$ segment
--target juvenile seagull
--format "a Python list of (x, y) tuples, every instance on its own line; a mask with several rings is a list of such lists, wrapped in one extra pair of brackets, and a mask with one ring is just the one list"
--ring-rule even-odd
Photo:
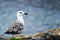
[(22, 11), (18, 11), (17, 14), (17, 20), (11, 24), (7, 31), (6, 30), (5, 34), (20, 34), (21, 30), (22, 31), (24, 24), (23, 15), (27, 15), (29, 14)]

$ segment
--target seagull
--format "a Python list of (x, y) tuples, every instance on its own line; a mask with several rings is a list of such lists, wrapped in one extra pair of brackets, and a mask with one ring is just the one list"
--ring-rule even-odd
[(23, 29), (24, 25), (23, 15), (24, 17), (24, 15), (28, 15), (28, 13), (22, 11), (18, 11), (17, 14), (17, 20), (12, 23), (8, 28), (8, 30), (3, 34), (20, 34)]

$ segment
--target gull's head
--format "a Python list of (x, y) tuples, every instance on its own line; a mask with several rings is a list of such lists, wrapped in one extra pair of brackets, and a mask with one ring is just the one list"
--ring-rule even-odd
[(22, 11), (18, 11), (17, 13), (17, 17), (18, 16), (28, 15), (28, 13)]

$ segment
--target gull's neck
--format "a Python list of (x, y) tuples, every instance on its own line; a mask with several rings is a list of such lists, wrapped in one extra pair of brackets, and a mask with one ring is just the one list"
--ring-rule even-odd
[(24, 21), (22, 16), (17, 16), (17, 21), (21, 23), (23, 23), (24, 26)]

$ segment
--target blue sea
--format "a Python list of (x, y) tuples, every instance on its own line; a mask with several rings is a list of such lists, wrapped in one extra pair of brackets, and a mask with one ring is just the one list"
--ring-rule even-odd
[[(57, 28), (60, 27), (60, 0), (0, 0), (0, 34), (1, 36), (5, 36), (4, 32), (6, 31), (11, 23), (17, 19), (16, 14), (16, 12), (21, 10), (22, 11), (26, 12), (29, 14), (26, 16), (24, 16), (24, 24), (25, 24), (24, 28), (22, 32), (22, 34), (34, 34), (34, 33), (46, 31), (53, 28)], [(7, 36), (8, 36), (8, 35), (7, 34)]]

